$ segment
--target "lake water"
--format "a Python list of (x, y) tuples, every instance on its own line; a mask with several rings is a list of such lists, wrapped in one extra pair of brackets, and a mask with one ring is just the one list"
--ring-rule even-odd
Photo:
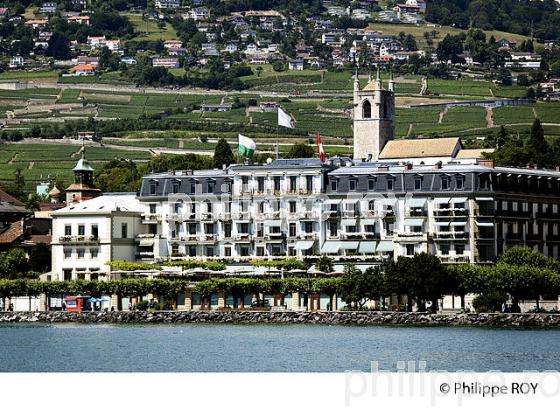
[(426, 361), (427, 370), (456, 371), (461, 370), (480, 371), (497, 370), (510, 372), (528, 370), (560, 370), (560, 330), (520, 330), (477, 328), (381, 327), (294, 325), (226, 325), (222, 324), (144, 325), (15, 324), (11, 325), (0, 325), (0, 372), (7, 372), (101, 372), (306, 372), (340, 372), (348, 370), (369, 371), (372, 361), (378, 361), (380, 370), (397, 371), (397, 361)]

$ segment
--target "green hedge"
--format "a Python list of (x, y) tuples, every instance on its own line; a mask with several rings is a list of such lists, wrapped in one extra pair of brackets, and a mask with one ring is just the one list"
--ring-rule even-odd
[(181, 260), (172, 261), (164, 262), (164, 265), (169, 266), (180, 266), (183, 270), (196, 268), (200, 268), (207, 269), (213, 271), (221, 271), (226, 269), (226, 264), (210, 261), (201, 261)]
[(127, 271), (150, 270), (156, 269), (157, 270), (161, 270), (161, 266), (149, 263), (142, 263), (123, 261), (112, 261), (105, 264), (109, 266), (114, 270)]
[(272, 267), (279, 269), (283, 268), (287, 270), (292, 270), (296, 269), (303, 270), (307, 270), (307, 266), (301, 261), (297, 259), (293, 258), (289, 258), (284, 260), (257, 260), (251, 261), (251, 265), (255, 266)]

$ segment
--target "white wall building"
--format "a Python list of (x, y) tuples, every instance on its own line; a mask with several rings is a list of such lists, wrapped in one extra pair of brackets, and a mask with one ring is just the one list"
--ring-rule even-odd
[(135, 239), (141, 232), (140, 218), (141, 212), (141, 207), (134, 194), (109, 194), (71, 205), (51, 213), (53, 220), (52, 245), (52, 280), (58, 280), (87, 279), (85, 280), (109, 279), (110, 267), (105, 264), (112, 260), (134, 261), (136, 257)]

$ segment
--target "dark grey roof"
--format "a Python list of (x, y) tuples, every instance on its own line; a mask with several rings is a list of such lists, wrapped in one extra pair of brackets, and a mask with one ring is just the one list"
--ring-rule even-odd
[(274, 160), (270, 163), (262, 164), (257, 164), (245, 165), (241, 164), (237, 165), (238, 164), (230, 166), (235, 170), (272, 168), (276, 169), (285, 168), (321, 168), (324, 164), (317, 158), (301, 158), (297, 159), (278, 159)]

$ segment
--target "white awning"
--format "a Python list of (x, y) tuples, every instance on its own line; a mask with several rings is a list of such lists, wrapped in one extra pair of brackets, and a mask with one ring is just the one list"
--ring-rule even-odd
[(271, 227), (281, 227), (282, 220), (267, 220), (264, 222), (264, 226)]
[(329, 199), (324, 202), (324, 203), (328, 205), (334, 204), (338, 204), (343, 200), (341, 199)]
[(425, 219), (419, 218), (409, 218), (404, 220), (404, 226), (412, 226), (414, 227), (423, 226), (424, 220)]
[(482, 222), (476, 221), (476, 225), (480, 227), (494, 227), (494, 223), (490, 222)]
[(494, 198), (490, 197), (475, 197), (476, 201), (494, 201)]
[(358, 248), (359, 242), (357, 241), (343, 241), (345, 242), (341, 242), (341, 248), (347, 250), (355, 250)]
[(376, 253), (387, 252), (391, 252), (394, 250), (393, 246), (393, 242), (388, 240), (389, 241), (380, 241), (377, 243), (376, 252)]
[(148, 239), (140, 239), (139, 244), (139, 246), (152, 246), (154, 243), (154, 239), (152, 238)]
[(375, 225), (376, 221), (375, 219), (362, 219), (361, 221), (362, 225)]
[(342, 220), (341, 221), (341, 226), (355, 226), (357, 221), (355, 220), (357, 219), (344, 219)]
[(467, 202), (468, 198), (466, 197), (456, 197), (451, 199), (451, 203), (463, 203)]
[(450, 223), (451, 226), (464, 226), (468, 223), (465, 221), (455, 221)]
[(446, 222), (435, 222), (435, 225), (438, 226), (449, 226), (450, 224), (450, 222), (448, 221), (444, 221)]
[(409, 208), (422, 208), (425, 206), (427, 199), (425, 198), (412, 198), (406, 201), (406, 206)]
[(375, 251), (377, 246), (376, 242), (372, 241), (361, 241), (359, 247), (359, 252), (362, 253), (371, 253), (371, 254), (375, 253)]
[(311, 241), (313, 240), (309, 241), (300, 241), (296, 242), (294, 249), (299, 250), (308, 250), (313, 246), (315, 241)]
[(436, 197), (433, 201), (434, 204), (446, 204), (450, 202), (451, 198), (447, 198)]
[(322, 254), (323, 253), (338, 253), (341, 247), (341, 242), (339, 241), (325, 241), (321, 249)]

